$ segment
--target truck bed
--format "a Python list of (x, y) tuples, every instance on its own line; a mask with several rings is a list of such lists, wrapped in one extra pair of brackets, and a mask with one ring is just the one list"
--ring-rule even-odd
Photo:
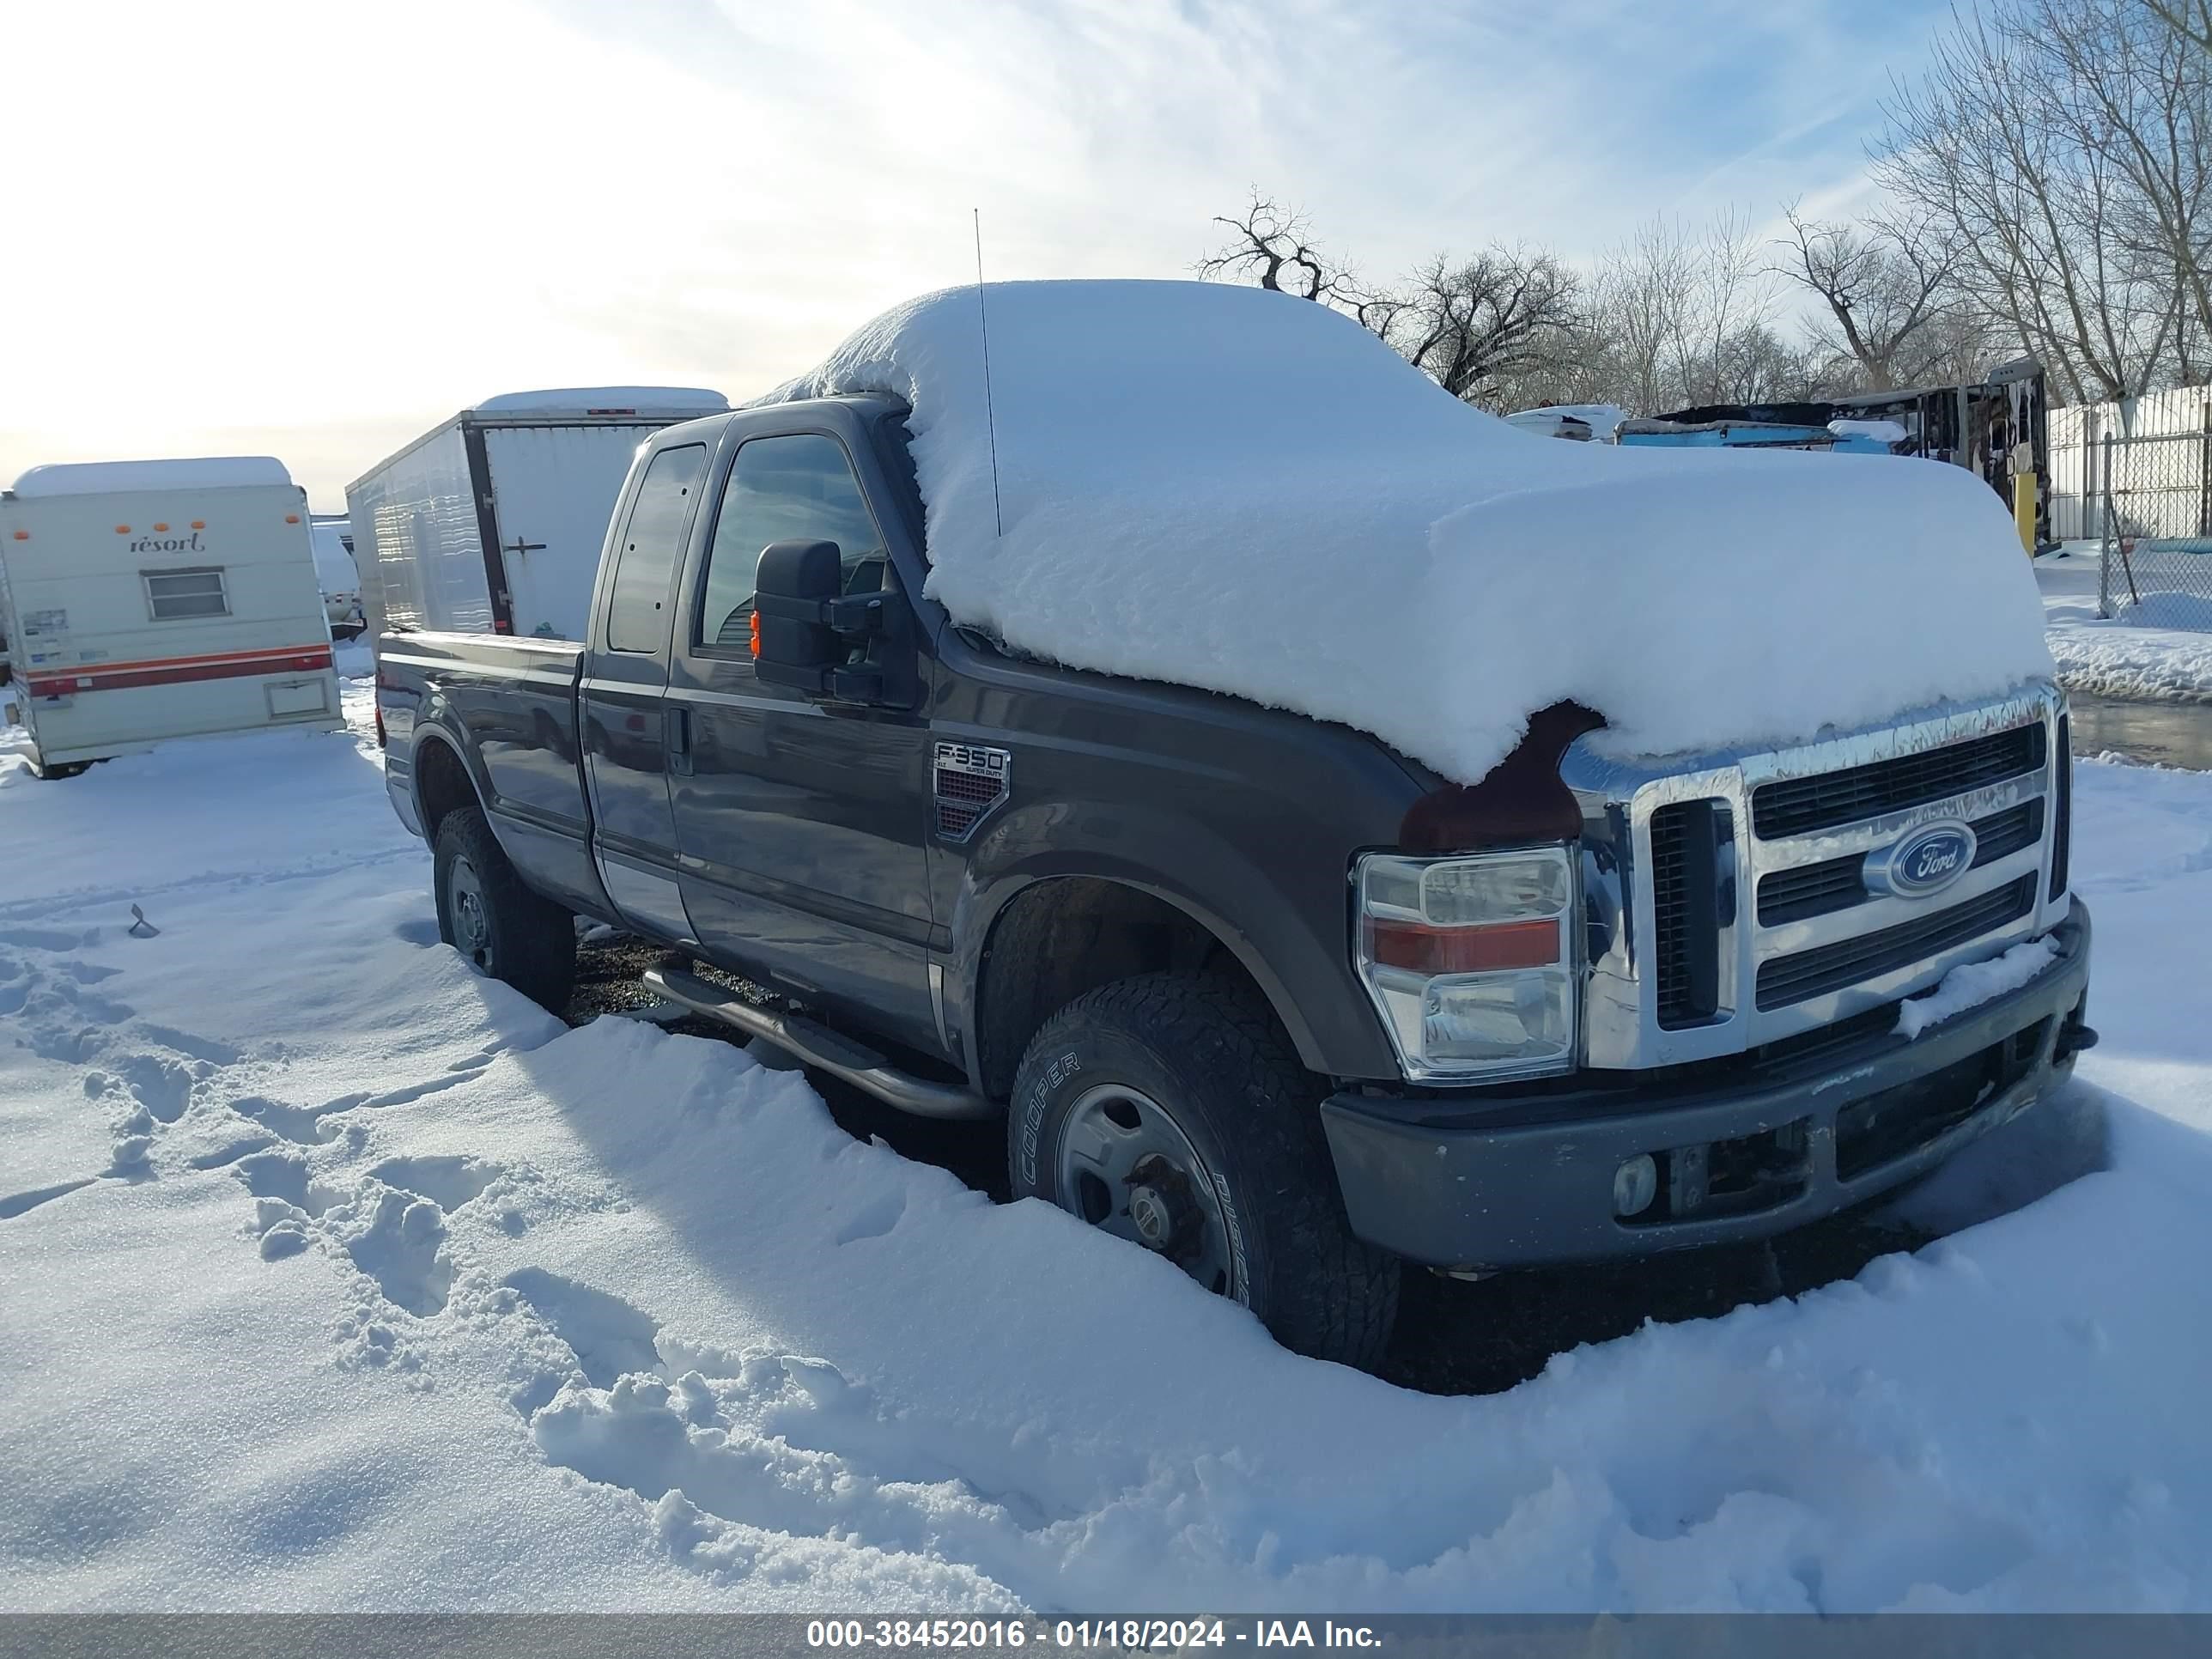
[[(589, 859), (591, 812), (581, 769), (575, 692), (585, 648), (580, 642), (465, 633), (410, 631), (382, 635), (377, 641), (378, 681), (387, 737), (387, 788), (410, 823), (422, 792), (439, 787), (431, 772), (448, 756), (465, 768), (503, 848), (530, 884), (582, 909), (603, 913), (606, 903)], [(468, 734), (468, 754), (439, 741), (440, 760), (417, 750), (415, 719), (441, 709)]]

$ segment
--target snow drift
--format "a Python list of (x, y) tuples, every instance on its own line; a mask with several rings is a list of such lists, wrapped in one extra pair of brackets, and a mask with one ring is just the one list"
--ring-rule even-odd
[(1453, 779), (1474, 781), (1512, 750), (1533, 711), (1571, 697), (1603, 713), (1615, 751), (1655, 753), (1807, 738), (1947, 697), (1994, 696), (2050, 671), (2036, 589), (2006, 512), (1986, 486), (1959, 469), (1867, 456), (1656, 452), (1557, 442), (1521, 433), (1447, 395), (1350, 319), (1277, 293), (1194, 283), (1054, 282), (989, 285), (986, 299), (998, 477), (994, 493), (978, 289), (963, 287), (909, 301), (857, 331), (820, 367), (758, 401), (881, 391), (907, 399), (933, 572), (927, 589), (957, 619), (1066, 665), (1209, 689), (1364, 729)]
[[(1432, 1399), (1281, 1352), (1246, 1310), (1039, 1200), (1005, 1206), (839, 1126), (799, 1074), (763, 1067), (729, 1045), (610, 1018), (572, 1032), (436, 942), (429, 854), (386, 806), (367, 682), (347, 686), (353, 738), (289, 731), (181, 743), (47, 785), (0, 756), (0, 1612), (270, 1611), (2157, 1611), (2212, 1609), (2212, 1035), (2196, 963), (2212, 921), (2212, 778), (2085, 763), (2077, 775), (2075, 884), (2099, 915), (2098, 1046), (2074, 1084), (1963, 1155), (1906, 1200), (1927, 1224), (1968, 1230), (1807, 1293), (1573, 1348), (1504, 1394)], [(1456, 1340), (1492, 1344), (1532, 1305), (1497, 1280), (1458, 1305)], [(1546, 1295), (1574, 1303), (1602, 1282), (1555, 1275)], [(132, 902), (162, 931), (131, 937)]]

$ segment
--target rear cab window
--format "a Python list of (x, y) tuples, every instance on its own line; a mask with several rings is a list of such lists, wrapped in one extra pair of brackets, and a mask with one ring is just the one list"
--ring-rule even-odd
[(650, 461), (618, 543), (606, 623), (606, 647), (611, 652), (654, 655), (665, 650), (669, 640), (674, 579), (683, 555), (685, 532), (707, 461), (707, 447), (695, 443), (662, 450)]

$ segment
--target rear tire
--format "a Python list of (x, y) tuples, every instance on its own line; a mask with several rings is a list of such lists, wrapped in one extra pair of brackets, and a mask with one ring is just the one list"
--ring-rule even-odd
[(501, 850), (481, 809), (472, 805), (451, 809), (438, 825), (434, 848), (434, 886), (440, 937), (487, 976), (505, 981), (555, 1014), (564, 1011), (573, 993), (576, 951), (575, 928), (570, 914), (527, 888)]
[(1302, 1354), (1370, 1370), (1381, 1361), (1396, 1313), (1401, 1270), (1397, 1259), (1354, 1237), (1346, 1219), (1317, 1109), (1319, 1091), (1264, 1005), (1244, 988), (1223, 981), (1161, 973), (1116, 981), (1080, 996), (1045, 1023), (1019, 1063), (1008, 1121), (1010, 1182), (1014, 1197), (1038, 1196), (1091, 1224), (1167, 1255), (1202, 1284), (1250, 1308), (1283, 1346)]

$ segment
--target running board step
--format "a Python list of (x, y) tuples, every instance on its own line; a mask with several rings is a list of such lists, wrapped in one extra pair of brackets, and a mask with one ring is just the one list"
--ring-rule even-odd
[(927, 1081), (896, 1069), (885, 1058), (813, 1021), (757, 1007), (693, 973), (677, 968), (653, 968), (644, 972), (641, 981), (654, 993), (698, 1014), (769, 1042), (894, 1107), (916, 1115), (943, 1120), (979, 1120), (998, 1115), (999, 1106), (964, 1088)]

